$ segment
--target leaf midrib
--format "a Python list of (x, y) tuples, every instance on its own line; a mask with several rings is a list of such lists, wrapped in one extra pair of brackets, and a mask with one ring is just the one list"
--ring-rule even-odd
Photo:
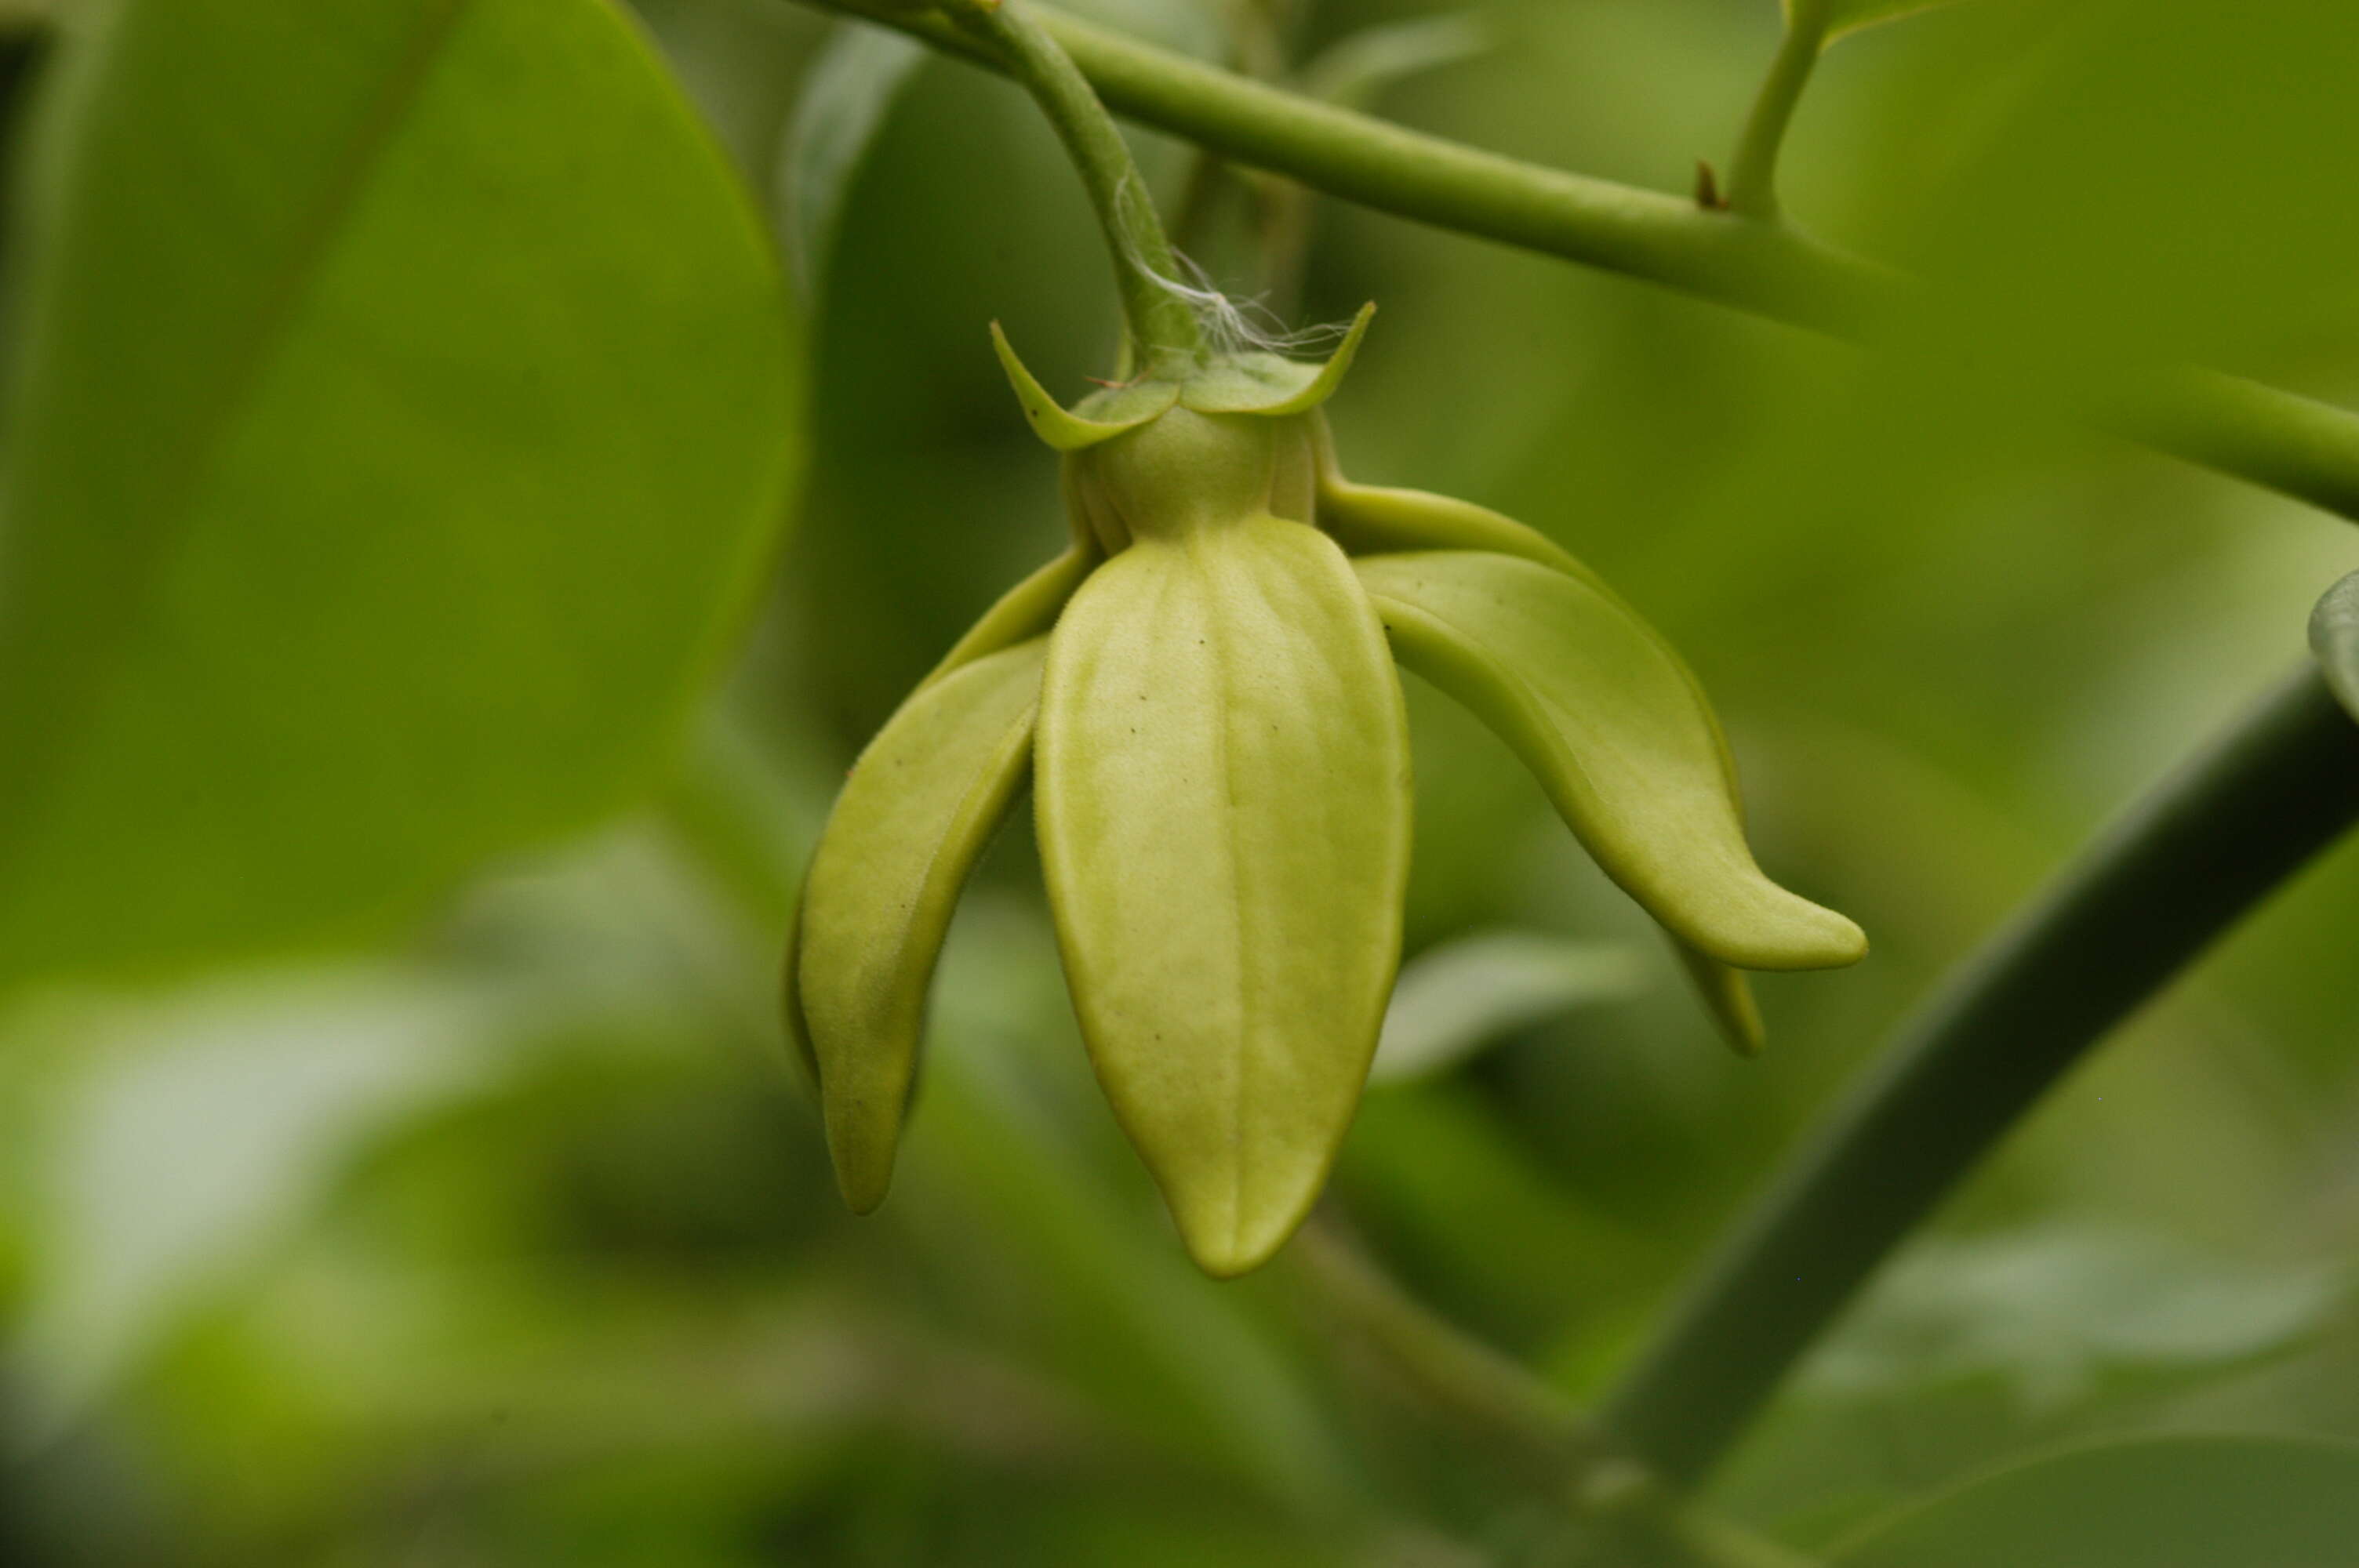
[(244, 351), (229, 357), (218, 396), (206, 400), (170, 466), (176, 476), (161, 488), (170, 499), (155, 513), (148, 548), (136, 554), (119, 592), (108, 600), (116, 609), (113, 632), (66, 667), (48, 705), (52, 720), (20, 741), (19, 776), (27, 781), (28, 808), (0, 827), (0, 844), (19, 847), (26, 836), (40, 831), (42, 781), (61, 757), (71, 755), (98, 719), (96, 695), (118, 680), (136, 637), (123, 633), (140, 624), (167, 576), (166, 563), (179, 556), (214, 455), (284, 346), (311, 287), (370, 184), (370, 176), (408, 121), (437, 64), (477, 0), (437, 0), (321, 190), (313, 219), (299, 226), (285, 263), (264, 293)]

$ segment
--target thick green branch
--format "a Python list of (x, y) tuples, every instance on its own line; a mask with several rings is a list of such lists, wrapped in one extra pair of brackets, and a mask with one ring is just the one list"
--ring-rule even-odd
[[(1785, 322), (1850, 337), (1865, 336), (1903, 279), (1783, 227), (1698, 209), (1690, 200), (1559, 171), (1465, 146), (1261, 84), (1036, 5), (1034, 13), (1113, 111), (1215, 150), (1235, 162), (1299, 179), (1327, 193), (1401, 216), (1630, 276)], [(2246, 382), (2194, 373), (2165, 380), (2112, 426), (2156, 449), (2308, 501), (2347, 517), (2359, 518), (2359, 416)], [(990, 49), (938, 16), (886, 0), (808, 0), (804, 2), (898, 27), (940, 48), (1004, 70)]]
[(1708, 1266), (1665, 1332), (1608, 1404), (1608, 1427), (1674, 1480), (1691, 1480), (1709, 1467), (1879, 1262), (2086, 1051), (2359, 818), (2359, 730), (2308, 665), (2215, 744), (2133, 807), (2037, 901), (1986, 943), (1917, 1014)]

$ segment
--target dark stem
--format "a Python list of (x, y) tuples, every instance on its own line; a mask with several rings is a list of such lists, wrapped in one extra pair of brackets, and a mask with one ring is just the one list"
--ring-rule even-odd
[(2038, 899), (1975, 952), (1908, 1022), (1853, 1092), (1702, 1269), (1695, 1286), (1605, 1408), (1607, 1427), (1669, 1479), (1690, 1483), (1707, 1472), (1767, 1400), (1792, 1366), (1901, 1239), (2088, 1049), (2359, 818), (2359, 730), (2312, 667), (2306, 665), (2214, 743), (2135, 805)]

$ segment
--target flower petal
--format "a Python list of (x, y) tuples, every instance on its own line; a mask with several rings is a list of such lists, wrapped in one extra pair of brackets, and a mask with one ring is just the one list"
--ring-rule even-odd
[(1743, 1055), (1757, 1055), (1766, 1044), (1766, 1029), (1744, 971), (1704, 953), (1667, 931), (1675, 953), (1716, 1025), (1732, 1046)]
[(922, 687), (892, 717), (856, 762), (825, 827), (806, 879), (798, 925), (799, 953), (792, 987), (820, 1081), (829, 1145), (845, 1200), (855, 1212), (867, 1213), (885, 1196), (912, 1075), (930, 977), (960, 889), (1027, 776), (1046, 639), (1037, 638), (963, 664)]
[(1054, 632), (1041, 697), (1036, 808), (1045, 874), (1078, 1014), (1099, 1076), (1121, 1122), (1160, 1185), (1191, 1253), (1209, 1273), (1232, 1276), (1265, 1260), (1296, 1227), (1314, 1199), (1358, 1101), (1397, 967), (1409, 846), (1408, 754), (1402, 697), (1377, 619), (1334, 543), (1310, 526), (1265, 516), (1212, 524), (1177, 539), (1145, 538), (1102, 567), (1077, 593)]
[(1481, 550), (1522, 557), (1603, 586), (1592, 570), (1535, 529), (1474, 503), (1425, 492), (1364, 485), (1344, 480), (1335, 466), (1331, 440), (1322, 420), (1319, 427), (1320, 470), (1317, 503), (1319, 523), (1352, 556), (1420, 550)]
[(924, 690), (968, 663), (1047, 633), (1076, 589), (1103, 558), (1101, 552), (1077, 544), (1039, 568), (1009, 589), (966, 632), (916, 689)]
[(1503, 735), (1535, 772), (1558, 809), (1607, 873), (1678, 937), (1722, 963), (1763, 970), (1843, 966), (1864, 956), (1865, 938), (1850, 920), (1779, 888), (1759, 871), (1745, 840), (1734, 777), (1717, 724), (1687, 668), (1655, 633), (1599, 584), (1520, 558), (1484, 552), (1451, 551), (1377, 555), (1354, 563), (1405, 664), (1459, 698)]
[(812, 1044), (801, 998), (800, 962), (803, 942), (804, 912), (808, 876), (805, 888), (799, 891), (790, 923), (783, 966), (782, 1011), (790, 1045), (808, 1087), (816, 1094), (821, 1087), (821, 1071), (816, 1051)]

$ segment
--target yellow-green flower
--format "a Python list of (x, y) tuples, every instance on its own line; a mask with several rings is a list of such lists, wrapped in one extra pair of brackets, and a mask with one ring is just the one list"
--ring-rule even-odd
[(1537, 533), (1488, 510), (1434, 495), (1355, 485), (1337, 472), (1319, 408), (1348, 367), (1369, 313), (1322, 368), (1256, 352), (1218, 356), (1180, 379), (1144, 379), (1062, 409), (996, 341), (1032, 427), (1060, 452), (1074, 545), (994, 605), (885, 726), (855, 765), (811, 860), (786, 967), (789, 1025), (820, 1087), (830, 1148), (847, 1202), (864, 1213), (884, 1198), (918, 1050), (929, 978), (961, 883), (1028, 778), (1051, 909), (1074, 1005), (1098, 1077), (1201, 1267), (1223, 1277), (1255, 1267), (1280, 1246), (1313, 1203), (1358, 1101), (1397, 968), (1410, 835), (1410, 754), (1396, 659), (1463, 702), (1512, 744), (1593, 857), (1668, 930), (1725, 1030), (1750, 1050), (1760, 1029), (1739, 970), (1839, 967), (1865, 952), (1855, 925), (1768, 881), (1745, 847), (1732, 762), (1702, 692), (1675, 653), (1585, 568)]

